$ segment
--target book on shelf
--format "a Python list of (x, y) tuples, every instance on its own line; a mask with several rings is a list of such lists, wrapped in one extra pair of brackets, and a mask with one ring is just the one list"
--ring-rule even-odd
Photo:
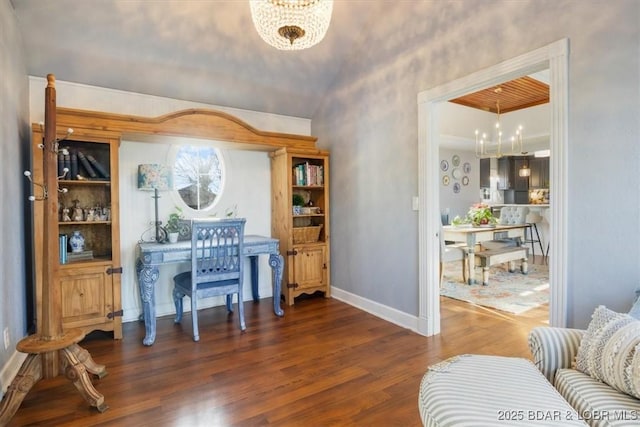
[(97, 175), (95, 171), (91, 165), (89, 161), (82, 152), (78, 150), (77, 155), (80, 163), (88, 175), (92, 178), (97, 178)]
[(64, 156), (60, 151), (57, 155), (57, 175), (59, 176), (61, 176), (65, 173), (63, 172), (64, 166)]
[(71, 169), (71, 165), (70, 154), (63, 154), (64, 163), (62, 167), (67, 169), (66, 175), (63, 168), (63, 172), (58, 175), (60, 176), (64, 176), (63, 179), (69, 179), (69, 174)]
[(324, 185), (324, 167), (320, 165), (314, 165), (306, 162), (296, 165), (293, 169), (293, 181), (296, 186), (320, 186)]
[(93, 251), (91, 250), (84, 250), (86, 251), (76, 252), (68, 252), (67, 255), (67, 261), (72, 262), (70, 261), (90, 260), (94, 258), (93, 255)]
[(70, 174), (66, 176), (65, 175), (65, 179), (77, 180), (78, 170), (78, 158), (77, 153), (75, 150), (71, 150), (73, 151), (70, 151)]
[(85, 156), (90, 163), (96, 171), (106, 179), (109, 179), (110, 177), (108, 170), (99, 162), (91, 155), (87, 155)]

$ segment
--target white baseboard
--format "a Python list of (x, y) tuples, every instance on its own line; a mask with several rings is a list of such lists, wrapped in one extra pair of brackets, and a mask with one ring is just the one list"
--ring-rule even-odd
[(417, 333), (420, 333), (418, 328), (419, 320), (417, 316), (413, 316), (406, 313), (348, 292), (332, 286), (331, 289), (331, 296), (336, 299), (358, 308), (375, 316)]
[(0, 402), (19, 371), (22, 366), (28, 355), (15, 350), (11, 356), (0, 372)]

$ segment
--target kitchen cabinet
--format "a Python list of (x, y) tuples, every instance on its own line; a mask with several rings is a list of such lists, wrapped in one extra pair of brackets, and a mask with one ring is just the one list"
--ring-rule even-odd
[(480, 172), (480, 188), (490, 188), (490, 158), (485, 158), (480, 160), (479, 170)]
[(543, 158), (532, 158), (530, 161), (531, 174), (529, 184), (530, 188), (536, 189), (545, 188), (549, 188), (549, 157)]
[(529, 160), (525, 157), (511, 157), (511, 168), (510, 172), (512, 177), (512, 187), (516, 192), (521, 191), (528, 191), (529, 187), (529, 176), (522, 177), (519, 174), (520, 169), (524, 166), (528, 166)]
[(498, 190), (505, 190), (511, 188), (511, 182), (510, 177), (511, 163), (509, 157), (502, 157), (498, 159), (498, 184), (497, 186)]

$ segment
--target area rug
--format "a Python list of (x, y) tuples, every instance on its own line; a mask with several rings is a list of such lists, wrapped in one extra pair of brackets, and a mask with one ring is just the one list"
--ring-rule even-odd
[(509, 273), (506, 264), (491, 267), (488, 286), (482, 286), (482, 268), (476, 268), (475, 275), (477, 284), (468, 285), (463, 282), (460, 262), (445, 263), (441, 290), (440, 295), (515, 314), (520, 314), (549, 302), (549, 274), (547, 265), (535, 265), (529, 264), (529, 273), (523, 276), (518, 267), (514, 273)]

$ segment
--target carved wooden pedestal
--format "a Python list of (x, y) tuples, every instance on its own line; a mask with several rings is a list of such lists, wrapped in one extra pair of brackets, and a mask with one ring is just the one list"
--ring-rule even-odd
[(107, 409), (102, 395), (95, 390), (87, 371), (101, 377), (107, 374), (104, 366), (95, 364), (88, 352), (77, 345), (85, 336), (85, 332), (76, 328), (63, 331), (62, 322), (61, 294), (59, 285), (58, 212), (58, 192), (64, 192), (58, 186), (57, 163), (59, 147), (56, 131), (56, 106), (55, 77), (50, 73), (47, 77), (48, 82), (45, 92), (45, 112), (44, 135), (42, 143), (37, 145), (42, 151), (43, 173), (44, 183), (36, 183), (42, 190), (41, 196), (31, 196), (30, 201), (43, 201), (43, 241), (40, 249), (36, 243), (36, 250), (42, 250), (42, 270), (37, 273), (42, 274), (42, 294), (41, 323), (38, 329), (38, 333), (24, 338), (17, 344), (16, 349), (29, 355), (17, 374), (0, 406), (0, 427), (5, 426), (13, 416), (27, 394), (36, 382), (43, 378), (47, 379), (56, 377), (62, 369), (67, 377), (75, 386), (88, 403), (102, 413)]
[(0, 408), (0, 426), (6, 425), (13, 416), (28, 393), (35, 384), (43, 378), (52, 378), (57, 376), (58, 368), (62, 368), (67, 379), (73, 383), (86, 401), (100, 412), (104, 412), (108, 407), (104, 402), (104, 397), (94, 388), (90, 378), (88, 372), (102, 378), (107, 374), (105, 366), (96, 364), (87, 351), (80, 347), (77, 343), (83, 339), (85, 335), (80, 329), (66, 331), (59, 337), (53, 340), (48, 340), (39, 335), (32, 335), (21, 340), (17, 345), (17, 351), (29, 354), (8, 390)]

